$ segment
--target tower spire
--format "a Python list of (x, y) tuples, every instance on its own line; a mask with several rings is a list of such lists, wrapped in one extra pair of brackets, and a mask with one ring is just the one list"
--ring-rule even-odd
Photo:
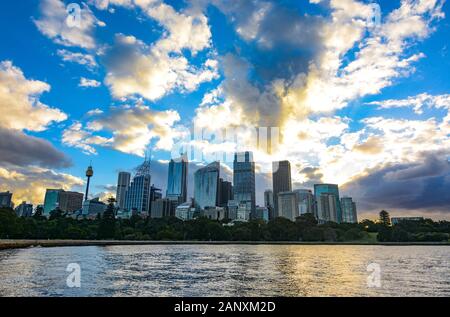
[(90, 178), (94, 175), (94, 172), (92, 166), (92, 161), (91, 161), (89, 166), (86, 171), (87, 183), (85, 197), (85, 201), (89, 200), (88, 199), (89, 191), (90, 182)]

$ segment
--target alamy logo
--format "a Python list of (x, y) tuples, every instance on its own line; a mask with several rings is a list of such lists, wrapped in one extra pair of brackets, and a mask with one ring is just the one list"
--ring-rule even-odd
[(379, 264), (377, 263), (370, 263), (367, 267), (367, 272), (371, 272), (367, 278), (367, 286), (370, 288), (380, 288), (381, 286), (381, 268)]
[(67, 276), (66, 283), (67, 287), (72, 288), (80, 288), (81, 286), (81, 268), (79, 264), (75, 263), (71, 263), (67, 266), (66, 271), (70, 273), (68, 277)]
[(370, 3), (372, 4), (369, 4), (371, 10), (367, 20), (367, 24), (368, 28), (373, 29), (380, 27), (381, 23), (381, 8), (379, 4), (375, 3)]
[(74, 27), (80, 28), (81, 26), (81, 8), (79, 4), (75, 3), (70, 3), (67, 7), (66, 9), (67, 13), (66, 21), (66, 25), (71, 28), (76, 28)]

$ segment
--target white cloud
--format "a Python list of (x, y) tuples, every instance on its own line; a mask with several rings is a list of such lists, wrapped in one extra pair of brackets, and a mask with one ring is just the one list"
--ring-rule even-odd
[(0, 191), (8, 190), (13, 192), (13, 199), (17, 205), (23, 201), (30, 202), (34, 204), (42, 204), (45, 196), (45, 192), (47, 188), (61, 188), (66, 190), (70, 190), (74, 188), (81, 188), (85, 182), (81, 179), (66, 173), (59, 173), (49, 169), (32, 166), (29, 166), (25, 168), (12, 166), (0, 167)]
[(79, 87), (86, 87), (95, 88), (101, 86), (101, 83), (97, 81), (92, 79), (89, 79), (82, 77), (80, 79)]
[(67, 119), (67, 115), (57, 108), (52, 108), (39, 101), (40, 94), (50, 91), (50, 85), (44, 82), (35, 80), (28, 80), (24, 75), (21, 69), (14, 66), (11, 61), (4, 61), (0, 63), (0, 110), (2, 114), (1, 126), (8, 129), (18, 130), (41, 131), (45, 130), (52, 122), (60, 122)]
[(98, 136), (93, 136), (91, 132), (83, 129), (81, 122), (75, 122), (68, 128), (63, 132), (62, 139), (63, 144), (73, 147), (81, 149), (84, 153), (88, 155), (92, 154), (96, 155), (97, 152), (93, 145), (100, 145), (105, 146), (111, 144), (112, 140), (104, 137)]
[(450, 94), (436, 95), (432, 95), (425, 93), (423, 93), (418, 95), (409, 97), (405, 99), (391, 99), (387, 100), (370, 102), (369, 105), (376, 105), (383, 109), (397, 108), (408, 107), (412, 108), (418, 114), (422, 114), (425, 107), (429, 108), (433, 107), (438, 108), (445, 108), (450, 109)]
[[(218, 70), (218, 62), (210, 57), (201, 66), (195, 66), (190, 63), (183, 50), (189, 50), (192, 55), (211, 47), (211, 32), (208, 25), (207, 17), (201, 12), (192, 7), (186, 9), (179, 13), (172, 7), (158, 1), (135, 1), (131, 2), (116, 1), (114, 5), (135, 6), (140, 7), (148, 17), (157, 21), (165, 30), (161, 38), (152, 45), (148, 45), (133, 36), (127, 36), (117, 33), (115, 45), (109, 51), (106, 56), (108, 74), (106, 78), (106, 82), (115, 98), (121, 98), (138, 95), (150, 100), (156, 100), (176, 90), (183, 92), (190, 92), (196, 90), (201, 83), (210, 81), (219, 77)], [(106, 8), (110, 3), (102, 2), (97, 4), (102, 8)]]
[[(170, 151), (174, 143), (174, 140), (180, 136), (182, 132), (174, 124), (180, 120), (180, 116), (177, 112), (172, 110), (162, 111), (155, 111), (144, 105), (138, 104), (134, 106), (111, 107), (108, 112), (91, 112), (89, 120), (83, 128), (81, 123), (77, 122), (64, 132), (63, 137), (63, 143), (69, 146), (80, 148), (87, 154), (96, 154), (95, 145), (110, 147), (122, 152), (136, 155), (143, 156), (151, 140), (157, 140), (154, 148)], [(108, 133), (112, 136), (108, 138), (97, 135), (101, 132)]]
[(90, 54), (85, 54), (76, 52), (72, 52), (64, 49), (61, 49), (57, 51), (58, 56), (59, 56), (64, 60), (62, 61), (68, 62), (77, 63), (86, 67), (91, 70), (96, 68), (98, 66), (94, 56)]
[(40, 32), (58, 44), (71, 47), (79, 47), (87, 49), (94, 49), (96, 46), (94, 35), (94, 30), (97, 25), (101, 25), (87, 5), (82, 5), (81, 10), (80, 25), (72, 26), (66, 22), (69, 17), (66, 6), (62, 0), (41, 0), (40, 7), (40, 17), (34, 20), (35, 23)]

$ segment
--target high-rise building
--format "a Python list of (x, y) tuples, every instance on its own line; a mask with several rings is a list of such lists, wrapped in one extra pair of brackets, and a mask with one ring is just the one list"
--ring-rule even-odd
[(198, 170), (194, 174), (194, 196), (195, 206), (197, 210), (201, 210), (207, 207), (213, 207), (218, 206), (219, 196), (219, 190), (220, 162), (214, 162)]
[(116, 194), (116, 199), (117, 207), (121, 210), (125, 208), (126, 193), (130, 185), (131, 175), (130, 173), (126, 172), (120, 172), (118, 175), (117, 189)]
[(342, 222), (345, 223), (357, 223), (357, 212), (356, 205), (352, 198), (350, 197), (345, 197), (341, 198), (342, 218)]
[(19, 217), (31, 217), (33, 212), (33, 205), (31, 204), (27, 204), (25, 201), (15, 208), (16, 215)]
[(59, 209), (64, 212), (73, 212), (82, 209), (83, 201), (83, 196), (85, 196), (81, 193), (68, 191), (61, 191), (59, 194)]
[(291, 171), (290, 161), (280, 161), (278, 162), (272, 162), (272, 173), (273, 189), (274, 211), (274, 217), (281, 216), (280, 212), (278, 209), (278, 193), (283, 192), (292, 192)]
[(166, 198), (162, 198), (156, 200), (151, 203), (151, 211), (152, 209), (151, 217), (154, 218), (159, 218), (175, 216), (176, 207), (176, 202), (173, 200)]
[(0, 195), (0, 208), (12, 208), (13, 205), (12, 200), (12, 196), (13, 194), (8, 191), (6, 192), (1, 192)]
[(266, 221), (266, 222), (269, 221), (269, 208), (267, 207), (256, 207), (255, 218), (256, 219), (258, 219)]
[(46, 192), (44, 201), (43, 216), (49, 217), (51, 212), (59, 207), (60, 197), (60, 193), (64, 190), (62, 189), (47, 189)]
[(150, 217), (154, 217), (152, 215), (152, 203), (157, 200), (160, 199), (162, 199), (162, 190), (158, 188), (153, 185), (151, 186), (150, 199), (150, 214), (149, 212)]
[[(314, 194), (317, 205), (316, 212), (316, 218), (319, 220), (332, 221), (340, 223), (342, 219), (342, 215), (340, 202), (339, 191), (338, 185), (334, 184), (314, 184)], [(330, 218), (321, 219), (321, 216), (328, 214), (327, 210), (320, 210), (319, 201), (320, 203), (320, 196), (323, 194), (328, 194), (334, 196), (335, 202), (331, 205), (336, 207), (336, 220), (331, 220), (335, 218), (330, 213)], [(333, 212), (333, 210), (330, 211)]]
[(219, 201), (218, 205), (221, 207), (226, 207), (228, 203), (228, 201), (233, 200), (233, 187), (231, 182), (227, 181), (224, 181), (221, 177), (219, 180)]
[(256, 204), (255, 185), (255, 164), (253, 160), (253, 156), (252, 152), (248, 152), (236, 153), (234, 157), (233, 168), (233, 199), (245, 204), (249, 205), (250, 211), (252, 215), (255, 211)]
[(265, 190), (264, 195), (264, 205), (267, 209), (268, 207), (269, 216), (269, 220), (275, 218), (274, 213), (274, 202), (273, 191), (271, 190)]
[(294, 190), (294, 192), (297, 196), (298, 208), (298, 214), (301, 215), (308, 213), (314, 214), (314, 200), (315, 202), (314, 196), (311, 190), (305, 189), (296, 189), (298, 190)]
[(334, 222), (338, 223), (337, 201), (335, 195), (328, 193), (321, 193), (317, 201), (318, 218), (317, 218), (319, 223)]
[(298, 212), (298, 208), (297, 195), (293, 192), (279, 192), (277, 196), (278, 198), (278, 204), (279, 212), (278, 216), (286, 218), (294, 222), (299, 215)]
[(188, 164), (188, 158), (186, 153), (176, 160), (172, 159), (169, 164), (166, 197), (177, 202), (179, 205), (187, 201), (187, 186)]
[(130, 186), (126, 192), (125, 205), (125, 210), (145, 216), (150, 214), (151, 192), (151, 183), (150, 166), (150, 162), (146, 157), (145, 161), (141, 165), (136, 168), (136, 171)]

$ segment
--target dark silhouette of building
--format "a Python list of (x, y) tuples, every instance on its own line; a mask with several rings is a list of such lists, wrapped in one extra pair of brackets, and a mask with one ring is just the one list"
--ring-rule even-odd
[(278, 193), (283, 192), (292, 192), (291, 171), (290, 161), (280, 161), (278, 162), (273, 162), (272, 167), (273, 194), (274, 208), (274, 216), (276, 217), (280, 216), (279, 212), (278, 203)]

